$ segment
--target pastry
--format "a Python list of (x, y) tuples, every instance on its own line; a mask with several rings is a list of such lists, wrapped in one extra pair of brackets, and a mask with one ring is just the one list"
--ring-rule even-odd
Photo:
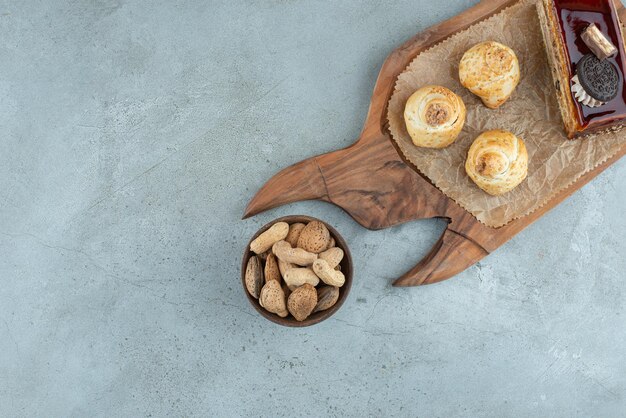
[(538, 13), (558, 101), (566, 133), (569, 139), (586, 134), (609, 130), (617, 130), (626, 124), (626, 92), (624, 88), (624, 70), (626, 66), (623, 36), (613, 0), (540, 0), (537, 4)]
[(461, 98), (447, 88), (439, 86), (426, 86), (411, 94), (405, 106), (404, 117), (407, 130), (415, 146), (433, 148), (444, 148), (453, 143), (461, 131), (466, 120), (466, 108)]
[(459, 76), (461, 84), (482, 99), (483, 103), (488, 107), (494, 109), (499, 107), (510, 97), (520, 81), (520, 72), (519, 63), (516, 55), (512, 49), (498, 42), (490, 41), (478, 44), (466, 51), (461, 60), (459, 67)]
[(502, 130), (491, 130), (483, 133), (476, 138), (469, 150), (465, 166), (467, 174), (479, 188), (492, 195), (500, 195), (508, 192), (516, 187), (526, 178), (528, 169), (528, 155), (524, 142), (510, 132)]

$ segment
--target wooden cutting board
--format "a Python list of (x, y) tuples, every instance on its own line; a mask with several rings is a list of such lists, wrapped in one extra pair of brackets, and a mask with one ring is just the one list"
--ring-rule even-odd
[[(308, 159), (283, 170), (270, 179), (256, 194), (245, 210), (244, 219), (274, 207), (298, 201), (315, 199), (330, 202), (342, 208), (364, 227), (375, 230), (389, 227), (412, 220), (428, 218), (444, 218), (448, 220), (448, 226), (438, 241), (422, 261), (394, 282), (394, 286), (413, 286), (433, 283), (447, 279), (466, 269), (495, 250), (577, 190), (586, 184), (626, 154), (626, 145), (615, 156), (581, 178), (571, 186), (558, 194), (547, 204), (530, 215), (512, 222), (501, 228), (487, 227), (435, 187), (401, 156), (389, 134), (387, 119), (387, 106), (392, 94), (397, 77), (418, 54), (454, 34), (497, 13), (518, 0), (483, 0), (479, 4), (448, 20), (423, 31), (392, 52), (384, 62), (375, 86), (364, 128), (356, 142), (347, 148)], [(626, 22), (626, 10), (619, 0), (615, 0), (622, 20)]]

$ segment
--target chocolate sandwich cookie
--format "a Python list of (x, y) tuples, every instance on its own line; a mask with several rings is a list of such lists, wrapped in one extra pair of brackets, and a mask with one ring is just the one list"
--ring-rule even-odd
[(619, 89), (619, 76), (617, 68), (607, 60), (600, 60), (593, 54), (586, 54), (578, 63), (576, 67), (576, 74), (581, 85), (585, 92), (598, 101), (605, 103), (613, 99), (617, 96)]

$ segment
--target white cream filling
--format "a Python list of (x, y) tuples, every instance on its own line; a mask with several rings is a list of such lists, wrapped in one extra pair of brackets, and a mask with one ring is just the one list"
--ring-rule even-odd
[(593, 108), (601, 106), (605, 104), (605, 102), (602, 102), (590, 96), (584, 89), (580, 83), (578, 76), (579, 75), (575, 75), (572, 79), (573, 84), (571, 88), (572, 91), (579, 102), (586, 106)]

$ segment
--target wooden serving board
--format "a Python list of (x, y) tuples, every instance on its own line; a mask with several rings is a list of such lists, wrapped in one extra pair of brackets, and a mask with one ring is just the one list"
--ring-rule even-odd
[[(283, 170), (270, 179), (256, 194), (245, 210), (244, 219), (274, 207), (298, 201), (316, 199), (332, 203), (344, 209), (362, 226), (375, 230), (389, 227), (412, 220), (428, 218), (446, 218), (449, 223), (442, 236), (422, 261), (394, 282), (394, 286), (413, 286), (433, 283), (447, 279), (466, 269), (498, 248), (522, 230), (590, 181), (626, 154), (626, 145), (616, 155), (555, 196), (550, 202), (531, 214), (499, 228), (491, 228), (483, 224), (436, 188), (402, 157), (390, 136), (387, 120), (387, 106), (393, 92), (397, 77), (420, 52), (514, 4), (518, 0), (483, 0), (479, 4), (448, 20), (423, 31), (392, 52), (384, 63), (376, 83), (364, 127), (357, 141), (350, 147), (308, 159)], [(622, 22), (626, 21), (626, 10), (619, 0), (615, 0)]]

